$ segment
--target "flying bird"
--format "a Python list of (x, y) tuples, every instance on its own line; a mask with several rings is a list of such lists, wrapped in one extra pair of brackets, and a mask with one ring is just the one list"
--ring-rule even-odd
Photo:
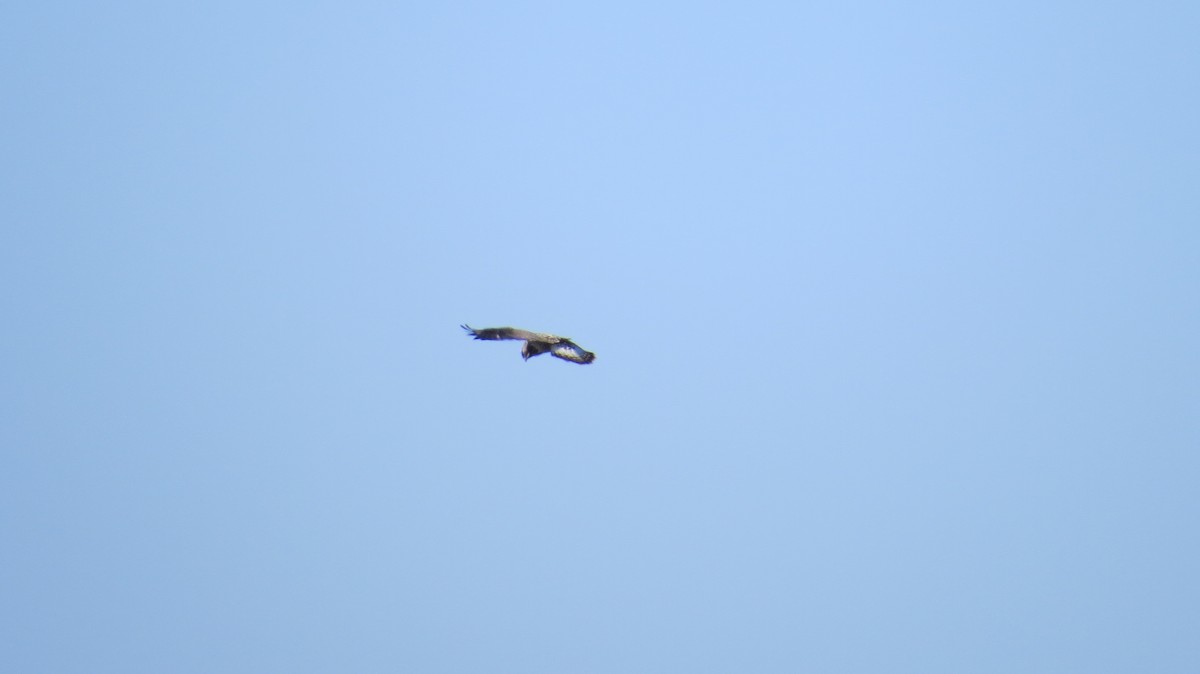
[(595, 358), (595, 354), (584, 350), (568, 338), (544, 333), (538, 333), (510, 327), (474, 329), (467, 325), (460, 326), (477, 340), (523, 340), (521, 355), (525, 360), (548, 352), (555, 357), (579, 364), (590, 364)]

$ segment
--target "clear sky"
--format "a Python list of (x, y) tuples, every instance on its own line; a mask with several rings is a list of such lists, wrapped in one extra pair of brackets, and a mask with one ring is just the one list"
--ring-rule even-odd
[[(782, 3), (21, 2), (0, 10), (0, 670), (7, 672), (547, 672), (916, 672), (1195, 672), (1200, 651), (1200, 11), (1197, 2), (1032, 2)], [(458, 325), (519, 327), (568, 335), (598, 356), (591, 366), (519, 357), (520, 344), (470, 341)]]

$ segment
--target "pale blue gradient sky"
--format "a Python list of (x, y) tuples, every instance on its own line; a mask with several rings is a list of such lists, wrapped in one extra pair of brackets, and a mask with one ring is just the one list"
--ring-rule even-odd
[[(0, 10), (0, 237), (0, 444), (0, 670), (15, 672), (1194, 672), (1200, 645), (1200, 7), (1194, 3), (657, 3), (572, 7), (562, 3), (40, 3)], [(599, 354), (593, 366), (519, 357), (519, 345), (471, 342), (458, 324), (558, 331)]]

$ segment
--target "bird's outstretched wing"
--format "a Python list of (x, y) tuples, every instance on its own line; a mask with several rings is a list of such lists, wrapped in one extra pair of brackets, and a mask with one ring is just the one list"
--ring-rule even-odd
[(509, 327), (474, 329), (465, 324), (461, 326), (468, 334), (478, 340), (536, 340), (545, 336), (525, 330)]
[(590, 364), (595, 358), (595, 354), (587, 351), (567, 339), (550, 346), (550, 351), (553, 356), (566, 360), (580, 364)]

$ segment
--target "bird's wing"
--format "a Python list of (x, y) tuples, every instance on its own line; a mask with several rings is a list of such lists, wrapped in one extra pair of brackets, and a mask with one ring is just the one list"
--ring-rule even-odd
[(590, 364), (595, 358), (595, 354), (587, 351), (567, 339), (550, 346), (550, 350), (552, 355), (559, 358), (580, 364)]
[(546, 336), (524, 330), (510, 327), (474, 329), (467, 325), (460, 326), (469, 333), (468, 334), (478, 340), (525, 340), (538, 339)]

